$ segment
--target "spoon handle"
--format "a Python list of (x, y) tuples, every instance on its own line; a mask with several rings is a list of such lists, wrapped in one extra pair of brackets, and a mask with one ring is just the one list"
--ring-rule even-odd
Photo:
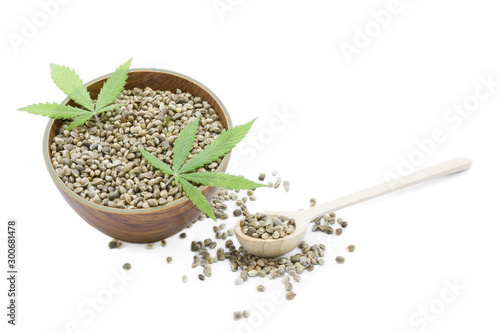
[(469, 168), (473, 161), (467, 158), (455, 158), (438, 164), (412, 173), (406, 176), (397, 178), (392, 180), (351, 194), (331, 201), (320, 204), (312, 208), (302, 211), (307, 212), (308, 218), (313, 219), (329, 212), (338, 210), (388, 193), (389, 193), (417, 184), (434, 178), (459, 172)]

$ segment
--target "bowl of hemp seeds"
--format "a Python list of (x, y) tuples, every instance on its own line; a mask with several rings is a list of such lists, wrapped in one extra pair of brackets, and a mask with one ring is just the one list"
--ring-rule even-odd
[[(196, 154), (209, 144), (224, 130), (232, 127), (231, 119), (225, 107), (215, 94), (199, 82), (184, 75), (166, 70), (152, 69), (130, 69), (126, 85), (116, 102), (126, 105), (100, 115), (102, 130), (92, 119), (70, 131), (66, 130), (69, 120), (51, 119), (45, 129), (43, 153), (46, 166), (58, 190), (78, 215), (95, 228), (113, 238), (134, 243), (148, 243), (162, 240), (179, 232), (200, 216), (200, 211), (187, 197), (175, 180), (149, 165), (137, 149), (142, 146), (167, 162), (171, 161), (175, 139), (180, 130), (195, 117), (199, 118), (200, 123), (191, 155)], [(226, 170), (230, 153), (226, 156), (200, 168), (197, 172), (210, 171), (222, 172)], [(110, 73), (85, 84), (93, 100), (95, 99)], [(217, 188), (202, 186), (200, 190), (210, 202)], [(67, 99), (61, 104), (75, 105)]]

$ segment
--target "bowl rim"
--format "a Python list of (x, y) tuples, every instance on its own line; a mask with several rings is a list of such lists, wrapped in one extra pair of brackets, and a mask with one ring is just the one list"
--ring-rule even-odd
[[(169, 203), (156, 207), (132, 209), (114, 208), (94, 203), (83, 198), (75, 193), (57, 175), (53, 166), (50, 151), (50, 144), (48, 141), (50, 130), (56, 119), (49, 119), (48, 123), (45, 130), (43, 138), (43, 154), (46, 167), (58, 187), (66, 193), (73, 199), (84, 205), (89, 206), (90, 208), (104, 211), (115, 214), (144, 214), (158, 212), (182, 204), (188, 199), (186, 195)], [(151, 68), (137, 68), (128, 70), (130, 72), (159, 72), (177, 76), (190, 81), (205, 90), (219, 105), (226, 118), (228, 129), (233, 127), (231, 119), (226, 107), (218, 97), (206, 86), (193, 78), (177, 72), (163, 69)], [(228, 152), (224, 157), (218, 167), (217, 172), (226, 167), (232, 152)], [(87, 86), (107, 78), (113, 73), (108, 73), (85, 83), (84, 85)], [(204, 186), (199, 186), (198, 190), (203, 191), (211, 186), (206, 185)], [(70, 100), (68, 96), (60, 103), (64, 105)]]

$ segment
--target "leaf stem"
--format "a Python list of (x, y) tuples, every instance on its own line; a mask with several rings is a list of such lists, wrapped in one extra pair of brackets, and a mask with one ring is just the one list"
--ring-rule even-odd
[(102, 134), (103, 131), (104, 133), (103, 128), (99, 119), (96, 113), (94, 113), (94, 115), (100, 128)]
[(174, 176), (171, 176), (165, 185), (165, 187), (169, 185), (174, 179)]

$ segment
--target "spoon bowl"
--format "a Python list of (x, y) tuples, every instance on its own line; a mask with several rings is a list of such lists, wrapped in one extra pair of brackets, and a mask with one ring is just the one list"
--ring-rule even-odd
[(260, 213), (270, 216), (275, 215), (281, 215), (286, 217), (295, 219), (295, 231), (285, 237), (276, 239), (270, 239), (254, 238), (243, 233), (239, 222), (236, 223), (234, 228), (235, 234), (242, 247), (247, 251), (257, 256), (266, 258), (281, 256), (293, 250), (301, 242), (305, 235), (310, 221), (327, 213), (334, 211), (389, 193), (438, 177), (463, 171), (469, 168), (473, 160), (466, 158), (455, 158), (436, 165), (417, 171), (406, 176), (395, 179), (351, 194), (304, 210), (289, 212), (264, 212)]
[(263, 212), (259, 213), (269, 216), (283, 216), (295, 219), (295, 230), (290, 234), (282, 238), (274, 239), (265, 239), (252, 237), (243, 233), (239, 222), (236, 223), (234, 229), (236, 237), (243, 248), (247, 251), (258, 256), (267, 258), (280, 256), (291, 251), (298, 246), (306, 234), (308, 225), (310, 220), (307, 220), (307, 216), (302, 216), (308, 211), (304, 210), (291, 212)]

